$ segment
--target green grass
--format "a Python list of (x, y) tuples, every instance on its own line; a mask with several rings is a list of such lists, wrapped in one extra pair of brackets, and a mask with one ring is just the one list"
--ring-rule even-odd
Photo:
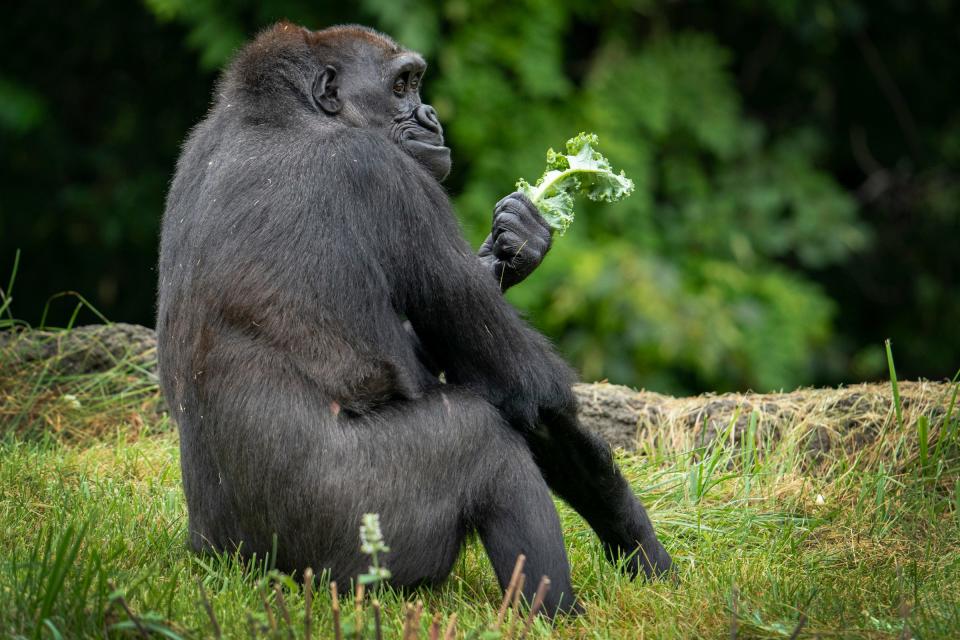
[[(902, 638), (905, 627), (916, 638), (956, 638), (960, 632), (960, 494), (956, 387), (953, 396), (920, 424), (904, 423), (899, 409), (889, 420), (895, 456), (846, 455), (811, 466), (792, 438), (766, 448), (758, 447), (756, 414), (739, 440), (730, 431), (713, 446), (691, 451), (650, 450), (645, 456), (620, 454), (622, 469), (648, 508), (663, 542), (678, 563), (677, 581), (630, 582), (608, 565), (592, 532), (574, 512), (559, 504), (576, 587), (588, 611), (581, 618), (536, 622), (528, 637), (585, 638), (728, 638), (851, 637)], [(304, 637), (304, 596), (297, 582), (269, 570), (268, 561), (246, 564), (231, 556), (196, 556), (186, 548), (186, 511), (181, 489), (176, 434), (166, 417), (156, 412), (156, 388), (139, 369), (120, 361), (113, 370), (95, 375), (59, 377), (40, 364), (29, 372), (0, 379), (0, 637), (49, 638), (103, 637), (214, 637), (214, 625), (202, 601), (200, 584), (224, 637), (259, 637)], [(446, 585), (404, 594), (380, 592), (385, 638), (400, 638), (405, 602), (424, 601), (423, 636), (433, 615), (457, 614), (459, 637), (480, 637), (496, 617), (501, 595), (480, 544), (471, 540)], [(314, 637), (331, 637), (331, 603), (325, 587), (318, 587), (313, 610)], [(342, 597), (342, 616), (348, 628), (355, 620), (352, 599)], [(368, 598), (362, 611), (367, 626), (373, 612)], [(272, 617), (277, 631), (262, 631)]]

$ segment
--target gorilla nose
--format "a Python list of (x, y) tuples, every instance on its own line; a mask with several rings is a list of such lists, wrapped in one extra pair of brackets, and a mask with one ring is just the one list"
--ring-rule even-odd
[(434, 108), (429, 105), (420, 105), (415, 112), (415, 117), (419, 124), (430, 131), (439, 134), (442, 132), (442, 128)]

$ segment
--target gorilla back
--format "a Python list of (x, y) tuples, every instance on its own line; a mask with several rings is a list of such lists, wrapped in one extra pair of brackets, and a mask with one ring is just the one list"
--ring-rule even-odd
[(644, 511), (613, 464), (607, 447), (577, 424), (569, 370), (545, 339), (525, 324), (502, 298), (488, 254), (481, 260), (465, 245), (440, 181), (449, 171), (450, 158), (435, 111), (418, 98), (424, 60), (381, 34), (354, 25), (313, 32), (284, 22), (266, 31), (239, 53), (220, 79), (211, 110), (186, 141), (169, 194), (162, 229), (157, 323), (161, 386), (180, 431), (182, 468), (192, 547), (264, 555), (277, 542), (276, 564), (285, 570), (330, 569), (333, 579), (348, 580), (366, 568), (356, 537), (362, 513), (378, 512), (391, 550), (384, 560), (398, 586), (440, 581), (449, 573), (467, 532), (478, 530), (502, 586), (508, 581), (517, 554), (527, 554), (527, 574), (552, 578), (548, 612), (576, 607), (561, 532), (547, 484), (577, 509), (597, 532), (612, 559), (628, 555), (627, 569), (654, 575), (671, 564)]

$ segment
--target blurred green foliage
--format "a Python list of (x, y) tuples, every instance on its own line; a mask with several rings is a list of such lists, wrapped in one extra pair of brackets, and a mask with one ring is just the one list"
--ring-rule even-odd
[(542, 172), (544, 151), (582, 130), (599, 133), (603, 153), (637, 183), (635, 195), (616, 205), (579, 204), (576, 221), (535, 275), (508, 296), (554, 339), (586, 379), (601, 379), (672, 392), (753, 388), (763, 390), (882, 376), (881, 338), (893, 336), (905, 375), (951, 376), (960, 359), (957, 233), (960, 229), (960, 108), (956, 103), (960, 64), (956, 39), (960, 10), (949, 0), (920, 3), (744, 0), (729, 3), (562, 0), (370, 0), (335, 8), (304, 0), (146, 0), (142, 6), (86, 0), (56, 16), (29, 4), (5, 10), (8, 59), (0, 70), (0, 145), (4, 148), (0, 226), (0, 255), (6, 260), (16, 246), (26, 251), (17, 307), (24, 314), (56, 290), (87, 287), (110, 317), (150, 323), (156, 234), (166, 184), (185, 131), (202, 116), (216, 69), (256, 30), (282, 17), (316, 28), (339, 22), (366, 22), (423, 53), (432, 64), (423, 90), (444, 121), (456, 168), (447, 183), (469, 237), (476, 245), (488, 231), (493, 204), (522, 176), (532, 180)]

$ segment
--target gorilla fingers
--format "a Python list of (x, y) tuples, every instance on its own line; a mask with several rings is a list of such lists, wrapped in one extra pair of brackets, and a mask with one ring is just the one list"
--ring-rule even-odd
[(494, 276), (500, 287), (504, 291), (524, 280), (542, 261), (552, 246), (551, 228), (528, 198), (519, 192), (514, 192), (498, 202), (494, 210), (492, 230), (481, 246), (478, 255), (482, 263)]

